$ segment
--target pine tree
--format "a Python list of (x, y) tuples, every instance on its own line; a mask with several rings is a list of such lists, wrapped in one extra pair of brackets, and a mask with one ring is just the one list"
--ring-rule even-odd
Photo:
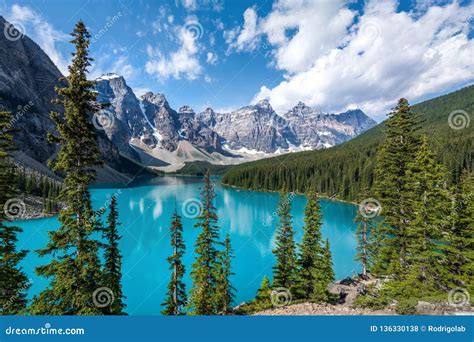
[(5, 315), (11, 315), (20, 314), (24, 312), (27, 303), (26, 296), (26, 292), (30, 286), (28, 279), (19, 264), (26, 254), (26, 251), (20, 251), (16, 250), (17, 236), (22, 232), (21, 228), (5, 224), (7, 217), (4, 208), (6, 202), (14, 197), (14, 185), (11, 181), (12, 171), (10, 162), (11, 152), (13, 148), (13, 142), (10, 128), (11, 116), (10, 112), (0, 112), (0, 290), (0, 314)]
[(232, 307), (232, 303), (235, 298), (235, 289), (231, 283), (230, 279), (233, 274), (231, 264), (233, 256), (233, 251), (232, 249), (230, 236), (231, 235), (227, 234), (224, 243), (224, 251), (220, 253), (220, 260), (218, 270), (216, 293), (217, 299), (216, 298), (217, 306), (216, 311), (222, 314), (226, 314), (230, 312)]
[(377, 273), (393, 274), (396, 278), (404, 275), (403, 269), (406, 265), (407, 236), (405, 229), (411, 218), (411, 212), (408, 208), (406, 196), (406, 175), (408, 164), (414, 157), (420, 142), (417, 133), (420, 123), (419, 116), (411, 110), (407, 100), (402, 98), (386, 120), (386, 138), (377, 155), (377, 163), (375, 172), (377, 199), (381, 202), (384, 220), (384, 224), (379, 226), (383, 231), (383, 243), (375, 267)]
[(273, 285), (276, 289), (280, 287), (287, 289), (291, 292), (295, 289), (297, 278), (297, 272), (296, 249), (294, 238), (294, 232), (292, 226), (291, 205), (290, 199), (287, 193), (283, 190), (280, 195), (280, 201), (277, 211), (279, 219), (276, 241), (276, 246), (273, 252), (276, 259), (276, 263), (273, 268)]
[(193, 286), (190, 292), (189, 306), (193, 314), (200, 315), (210, 315), (217, 314), (216, 309), (216, 296), (217, 272), (219, 265), (219, 253), (218, 249), (219, 241), (219, 233), (217, 223), (217, 219), (216, 209), (213, 203), (215, 195), (211, 181), (209, 171), (206, 171), (204, 181), (204, 187), (201, 194), (202, 209), (194, 228), (202, 229), (196, 240), (195, 249), (196, 259), (192, 266), (191, 277), (193, 282)]
[[(371, 269), (376, 258), (380, 248), (378, 245), (381, 241), (380, 237), (376, 234), (380, 232), (379, 226), (380, 222), (380, 218), (376, 217), (371, 217), (358, 210), (354, 221), (357, 225), (356, 235), (357, 239), (356, 255), (355, 260), (361, 263), (362, 267), (362, 275), (366, 276)], [(368, 192), (365, 187), (361, 192), (364, 198), (368, 198)]]
[(323, 248), (323, 254), (322, 263), (319, 269), (314, 269), (315, 274), (314, 276), (317, 280), (313, 287), (313, 292), (310, 297), (311, 301), (316, 302), (328, 302), (330, 299), (330, 295), (328, 291), (328, 287), (331, 282), (333, 282), (335, 277), (333, 269), (332, 257), (330, 249), (329, 241), (327, 238), (325, 244)]
[[(447, 250), (447, 257), (449, 261), (450, 271), (453, 276), (456, 286), (465, 288), (470, 293), (474, 293), (474, 177), (472, 173), (470, 175), (466, 170), (462, 173), (461, 180), (454, 193), (453, 203), (452, 224), (449, 230), (448, 235), (449, 244)], [(471, 296), (471, 302), (474, 302), (474, 296)]]
[(33, 181), (32, 174), (31, 174), (28, 176), (27, 177), (25, 191), (27, 195), (31, 195), (33, 191)]
[(320, 230), (322, 225), (321, 209), (319, 203), (317, 193), (311, 192), (307, 195), (308, 201), (305, 210), (305, 224), (303, 228), (304, 234), (299, 248), (298, 269), (298, 286), (297, 293), (298, 297), (305, 299), (316, 298), (325, 298), (327, 285), (324, 280), (325, 276), (322, 269), (324, 262), (324, 254), (323, 243)]
[(168, 260), (172, 273), (170, 281), (168, 285), (168, 293), (165, 301), (162, 305), (166, 308), (161, 312), (165, 315), (185, 315), (185, 308), (187, 304), (187, 298), (185, 286), (183, 279), (185, 272), (185, 267), (182, 261), (182, 258), (185, 252), (185, 246), (183, 236), (183, 228), (181, 219), (176, 210), (173, 215), (170, 229), (171, 241), (171, 245), (174, 253), (168, 258)]
[(110, 200), (109, 213), (107, 219), (107, 225), (103, 232), (103, 236), (106, 242), (104, 256), (105, 261), (104, 270), (104, 284), (111, 289), (114, 296), (114, 302), (109, 306), (104, 307), (104, 313), (112, 315), (120, 315), (124, 313), (125, 304), (123, 302), (123, 295), (121, 281), (122, 277), (121, 268), (121, 260), (122, 258), (118, 244), (121, 238), (118, 231), (118, 226), (121, 224), (118, 222), (117, 201), (116, 197), (114, 194)]
[(448, 245), (445, 239), (445, 233), (449, 227), (450, 203), (450, 193), (446, 186), (446, 172), (443, 166), (437, 163), (433, 154), (429, 149), (427, 139), (424, 138), (420, 147), (413, 160), (409, 162), (406, 174), (406, 192), (405, 196), (409, 210), (413, 213), (413, 217), (404, 228), (407, 240), (405, 260), (406, 264), (406, 275), (399, 282), (396, 278), (390, 285), (396, 295), (406, 298), (412, 296), (419, 298), (426, 296), (433, 296), (449, 287), (451, 281), (444, 251)]
[(99, 152), (96, 142), (96, 135), (91, 120), (96, 94), (93, 90), (94, 82), (86, 79), (91, 60), (88, 55), (90, 35), (83, 22), (79, 21), (76, 25), (71, 40), (75, 47), (72, 62), (68, 68), (69, 74), (63, 81), (67, 85), (55, 88), (59, 98), (55, 103), (64, 106), (64, 115), (52, 111), (51, 117), (55, 123), (59, 136), (48, 135), (50, 141), (58, 143), (60, 148), (57, 158), (51, 165), (54, 170), (65, 174), (64, 184), (59, 197), (65, 204), (65, 208), (60, 211), (58, 218), (61, 224), (58, 230), (50, 231), (48, 245), (37, 253), (41, 256), (52, 255), (53, 259), (46, 265), (37, 268), (38, 275), (50, 278), (50, 285), (35, 298), (30, 309), (33, 314), (64, 315), (85, 315), (100, 314), (101, 310), (94, 303), (93, 293), (101, 284), (100, 264), (98, 254), (99, 243), (92, 235), (100, 229), (99, 221), (92, 207), (88, 186), (95, 178), (95, 167), (99, 165)]
[(269, 278), (265, 275), (262, 279), (262, 281), (260, 287), (257, 291), (256, 298), (254, 299), (258, 302), (270, 302), (271, 294), (271, 284)]

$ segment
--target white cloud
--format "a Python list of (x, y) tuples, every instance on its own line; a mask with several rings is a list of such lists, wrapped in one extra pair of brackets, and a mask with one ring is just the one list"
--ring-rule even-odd
[[(268, 98), (278, 112), (283, 113), (300, 101), (326, 111), (338, 111), (357, 106), (378, 119), (382, 119), (389, 108), (394, 106), (398, 98), (403, 96), (414, 102), (431, 94), (439, 93), (474, 80), (474, 40), (469, 38), (469, 19), (474, 15), (474, 4), (461, 7), (456, 1), (443, 7), (433, 5), (423, 13), (396, 12), (397, 3), (393, 0), (367, 2), (362, 15), (355, 21), (355, 14), (344, 7), (342, 1), (299, 1), (281, 0), (276, 3), (267, 17), (257, 19), (256, 36), (264, 36), (270, 44), (273, 55), (273, 65), (285, 72), (285, 80), (273, 88), (263, 86), (254, 99)], [(232, 48), (238, 50), (246, 46), (237, 42), (254, 41), (250, 34), (240, 39), (243, 29), (229, 41)], [(289, 30), (293, 33), (290, 37)]]
[(183, 7), (184, 7), (188, 10), (192, 11), (197, 9), (197, 1), (195, 0), (181, 0)]
[(138, 97), (140, 97), (146, 93), (151, 91), (151, 89), (147, 87), (132, 87), (134, 94)]
[(134, 79), (138, 74), (138, 70), (130, 63), (128, 61), (127, 57), (123, 56), (120, 56), (119, 58), (114, 61), (111, 67), (110, 72), (113, 72), (121, 75), (128, 81), (130, 81)]
[(37, 13), (27, 6), (22, 6), (15, 4), (11, 7), (10, 11), (6, 16), (6, 20), (14, 24), (17, 23), (25, 27), (26, 32), (23, 32), (39, 45), (51, 59), (64, 76), (68, 74), (67, 66), (69, 57), (67, 58), (58, 50), (57, 43), (65, 43), (70, 39), (69, 35), (57, 30), (49, 23)]
[(197, 37), (194, 32), (183, 27), (179, 27), (177, 30), (180, 47), (176, 51), (171, 53), (168, 58), (158, 49), (147, 45), (147, 52), (149, 59), (145, 66), (145, 69), (147, 73), (155, 75), (160, 79), (165, 79), (172, 77), (179, 79), (184, 76), (188, 79), (193, 80), (200, 76), (202, 72), (202, 67), (200, 64), (197, 54), (198, 54)]
[(237, 27), (230, 30), (224, 32), (224, 37), (226, 41), (229, 45), (229, 50), (234, 49), (238, 51), (252, 51), (256, 49), (260, 40), (260, 33), (257, 28), (257, 22), (258, 16), (254, 7), (252, 7), (245, 10), (244, 15), (244, 23), (242, 28)]
[(218, 56), (212, 52), (207, 52), (207, 56), (206, 60), (208, 64), (216, 65), (214, 64), (216, 64), (218, 60)]
[(176, 4), (176, 5), (180, 5), (178, 1), (180, 1), (182, 6), (188, 11), (195, 11), (199, 9), (212, 10), (218, 12), (222, 11), (224, 7), (223, 4), (223, 0), (179, 0), (175, 0)]

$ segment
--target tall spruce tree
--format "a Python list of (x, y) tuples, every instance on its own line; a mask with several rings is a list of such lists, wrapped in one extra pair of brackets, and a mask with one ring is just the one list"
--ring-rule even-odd
[(218, 267), (218, 273), (216, 291), (217, 300), (216, 298), (217, 307), (215, 310), (221, 314), (226, 314), (230, 312), (232, 307), (232, 303), (235, 298), (235, 289), (232, 284), (230, 279), (233, 274), (232, 269), (232, 265), (233, 251), (232, 249), (230, 236), (231, 235), (227, 234), (224, 240), (223, 247), (224, 245), (224, 251), (220, 252), (220, 261)]
[(256, 297), (255, 300), (257, 302), (265, 302), (270, 303), (271, 297), (271, 286), (272, 288), (269, 278), (265, 275), (262, 279), (261, 285), (257, 291)]
[(211, 182), (209, 170), (205, 172), (204, 187), (201, 193), (202, 210), (194, 227), (201, 230), (195, 245), (195, 249), (196, 259), (192, 266), (191, 275), (193, 286), (190, 292), (189, 306), (193, 314), (200, 315), (213, 315), (218, 313), (216, 310), (216, 295), (217, 277), (219, 265), (219, 229), (217, 225), (217, 218), (216, 209), (213, 202), (216, 195)]
[(406, 192), (405, 196), (407, 207), (413, 214), (412, 219), (405, 224), (404, 231), (407, 240), (405, 257), (406, 267), (406, 274), (401, 281), (396, 278), (390, 285), (397, 295), (404, 298), (411, 297), (422, 298), (426, 296), (432, 296), (449, 288), (451, 276), (447, 267), (448, 261), (444, 252), (447, 246), (446, 233), (449, 228), (450, 206), (450, 193), (446, 186), (447, 174), (443, 166), (437, 163), (434, 154), (430, 151), (426, 137), (424, 137), (414, 159), (409, 162), (406, 174)]
[(277, 211), (279, 218), (276, 240), (276, 246), (273, 251), (276, 259), (276, 263), (273, 267), (273, 286), (276, 288), (280, 287), (288, 289), (290, 292), (294, 292), (297, 282), (297, 266), (296, 249), (292, 224), (291, 207), (291, 201), (288, 194), (284, 188), (280, 194), (280, 200)]
[[(449, 262), (449, 269), (452, 276), (453, 286), (464, 288), (471, 294), (474, 290), (474, 203), (474, 180), (472, 174), (469, 174), (467, 170), (463, 170), (459, 183), (453, 188), (452, 203), (451, 224), (447, 234), (449, 242), (446, 249), (447, 258)], [(471, 304), (474, 300), (471, 296)]]
[(379, 236), (383, 237), (382, 246), (375, 267), (375, 272), (383, 274), (391, 274), (396, 277), (403, 276), (406, 263), (407, 235), (405, 229), (411, 218), (411, 213), (407, 201), (406, 174), (409, 162), (414, 158), (420, 142), (417, 132), (420, 126), (420, 116), (411, 110), (407, 100), (402, 98), (386, 120), (386, 138), (377, 155), (377, 163), (375, 171), (375, 183), (377, 198), (381, 203), (383, 212), (384, 224), (379, 226), (383, 231)]
[(26, 254), (26, 251), (18, 251), (16, 247), (18, 234), (22, 232), (21, 228), (11, 225), (6, 225), (8, 210), (12, 208), (5, 207), (7, 201), (12, 200), (15, 192), (14, 185), (11, 181), (13, 174), (13, 170), (10, 160), (13, 144), (10, 126), (12, 118), (10, 112), (0, 112), (0, 290), (0, 315), (13, 315), (23, 313), (27, 305), (26, 292), (30, 285), (28, 279), (19, 264)]
[(118, 222), (117, 199), (114, 194), (110, 199), (109, 212), (107, 219), (106, 227), (104, 228), (103, 235), (105, 241), (104, 264), (103, 275), (104, 279), (103, 284), (112, 290), (114, 296), (114, 300), (110, 305), (103, 308), (104, 313), (110, 315), (120, 315), (124, 313), (125, 304), (123, 302), (123, 294), (121, 280), (122, 280), (121, 265), (122, 256), (118, 245), (121, 238), (118, 231), (118, 226), (121, 224)]
[(324, 258), (323, 259), (323, 265), (321, 275), (322, 273), (322, 280), (318, 284), (313, 293), (312, 297), (313, 301), (329, 301), (329, 293), (327, 289), (329, 284), (333, 282), (335, 278), (334, 270), (332, 260), (331, 248), (329, 244), (329, 239), (326, 239), (326, 243), (324, 247), (323, 254)]
[(298, 277), (297, 296), (304, 299), (317, 298), (322, 299), (326, 297), (326, 289), (327, 285), (325, 281), (325, 275), (323, 274), (324, 256), (323, 241), (321, 235), (321, 229), (322, 223), (321, 210), (317, 195), (314, 191), (307, 194), (308, 199), (305, 210), (305, 224), (303, 228), (304, 232), (299, 250), (298, 265)]
[(170, 281), (168, 285), (168, 292), (164, 303), (162, 304), (166, 308), (161, 312), (165, 315), (184, 315), (187, 302), (187, 298), (185, 286), (183, 279), (185, 272), (185, 267), (182, 261), (185, 251), (185, 245), (183, 237), (183, 228), (181, 218), (175, 209), (172, 219), (170, 228), (171, 242), (171, 246), (173, 250), (173, 254), (167, 259), (172, 273)]
[[(357, 239), (357, 243), (355, 260), (359, 262), (362, 266), (362, 275), (366, 276), (370, 271), (377, 256), (379, 248), (377, 244), (381, 239), (376, 235), (379, 233), (380, 217), (376, 216), (372, 218), (372, 215), (365, 215), (364, 212), (369, 213), (369, 211), (364, 208), (359, 208), (354, 221), (357, 225), (356, 235)], [(365, 187), (361, 192), (363, 198), (368, 198), (368, 191)]]
[(64, 115), (53, 111), (50, 116), (55, 123), (59, 136), (49, 134), (48, 139), (59, 144), (60, 149), (55, 162), (51, 165), (54, 170), (66, 174), (59, 198), (66, 205), (59, 213), (58, 219), (61, 225), (58, 230), (49, 232), (49, 241), (45, 249), (37, 251), (40, 256), (51, 255), (52, 259), (49, 263), (36, 269), (37, 274), (51, 279), (49, 286), (34, 299), (31, 308), (32, 314), (67, 315), (86, 315), (101, 314), (101, 309), (96, 306), (92, 297), (95, 290), (101, 286), (101, 269), (98, 255), (99, 243), (92, 235), (99, 230), (98, 218), (92, 207), (88, 186), (95, 178), (95, 167), (99, 165), (99, 152), (96, 142), (96, 135), (91, 120), (96, 94), (93, 90), (94, 82), (86, 79), (91, 60), (88, 54), (90, 35), (83, 22), (79, 21), (71, 35), (75, 50), (73, 54), (72, 62), (68, 68), (69, 74), (63, 81), (66, 85), (62, 87), (56, 87), (59, 98), (54, 102), (64, 107)]
[[(474, 293), (474, 177), (472, 173), (470, 175), (466, 170), (462, 173), (461, 180), (454, 193), (453, 204), (452, 224), (448, 233), (448, 238), (449, 242), (447, 250), (447, 257), (449, 261), (450, 271), (456, 286), (465, 288), (470, 293)], [(474, 296), (471, 296), (471, 303), (474, 303)]]

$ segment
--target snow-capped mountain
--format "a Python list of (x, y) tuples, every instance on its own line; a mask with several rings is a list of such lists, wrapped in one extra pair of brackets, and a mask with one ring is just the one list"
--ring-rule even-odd
[(325, 114), (300, 102), (292, 109), (281, 116), (276, 113), (266, 99), (228, 113), (217, 113), (210, 107), (197, 114), (190, 106), (182, 106), (176, 111), (169, 104), (164, 94), (149, 92), (137, 98), (122, 76), (114, 74), (106, 74), (97, 79), (96, 89), (98, 93), (98, 100), (104, 104), (110, 104), (103, 111), (110, 119), (111, 124), (104, 128), (109, 139), (125, 153), (132, 155), (132, 150), (140, 155), (141, 162), (168, 170), (175, 170), (188, 161), (202, 160), (220, 164), (233, 163), (295, 151), (316, 149), (329, 147), (343, 142), (377, 124), (360, 110), (353, 110), (338, 114)]

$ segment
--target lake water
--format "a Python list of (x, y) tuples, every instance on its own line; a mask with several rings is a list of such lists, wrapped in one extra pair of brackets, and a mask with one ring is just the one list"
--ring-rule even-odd
[[(189, 275), (194, 257), (194, 244), (199, 231), (194, 226), (194, 205), (199, 197), (202, 180), (198, 178), (172, 177), (163, 177), (128, 188), (98, 188), (92, 189), (94, 208), (98, 209), (108, 202), (112, 193), (117, 196), (121, 224), (120, 229), (122, 236), (120, 244), (123, 257), (123, 289), (126, 297), (127, 313), (131, 315), (155, 315), (160, 313), (170, 275), (166, 259), (171, 253), (169, 234), (170, 217), (176, 205), (183, 217), (184, 233), (187, 250), (185, 257), (187, 290), (191, 285)], [(232, 280), (236, 290), (236, 304), (253, 299), (264, 275), (271, 276), (274, 259), (272, 252), (274, 245), (277, 219), (275, 213), (278, 201), (278, 194), (234, 189), (221, 187), (215, 179), (215, 188), (217, 196), (215, 203), (218, 213), (222, 237), (229, 231), (235, 253), (233, 268), (235, 275)], [(356, 207), (350, 204), (322, 199), (321, 204), (323, 212), (323, 237), (330, 240), (336, 277), (340, 279), (358, 272), (361, 267), (354, 261), (356, 240), (353, 219), (356, 213)], [(58, 229), (59, 224), (55, 218), (15, 222), (25, 230), (19, 237), (19, 249), (35, 250), (46, 246), (48, 230)], [(32, 281), (29, 297), (45, 288), (49, 281), (35, 275), (34, 268), (45, 263), (48, 257), (39, 258), (34, 252), (30, 252), (21, 265)], [(297, 241), (302, 238), (303, 213), (306, 200), (304, 196), (294, 196), (292, 203), (293, 222)]]

